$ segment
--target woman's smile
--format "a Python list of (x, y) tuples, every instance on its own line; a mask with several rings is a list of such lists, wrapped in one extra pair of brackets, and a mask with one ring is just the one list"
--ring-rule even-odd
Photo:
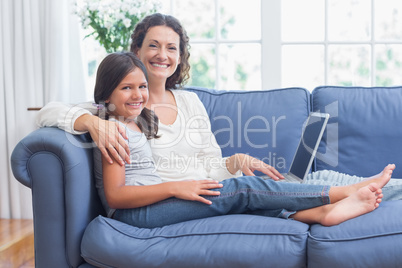
[(172, 75), (176, 71), (177, 67), (180, 63), (180, 38), (178, 34), (169, 27), (165, 26), (155, 26), (148, 29), (141, 48), (137, 51), (137, 55), (145, 65), (148, 71), (148, 75), (152, 81), (153, 78), (162, 79), (166, 79)]
[(169, 65), (167, 64), (155, 63), (151, 63), (152, 66), (160, 68), (164, 68), (165, 69), (169, 67)]

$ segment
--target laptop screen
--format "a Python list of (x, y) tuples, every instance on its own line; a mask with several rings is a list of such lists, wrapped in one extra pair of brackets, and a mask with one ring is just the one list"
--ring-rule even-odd
[(310, 169), (317, 150), (320, 141), (324, 132), (329, 116), (328, 114), (315, 113), (311, 113), (305, 125), (299, 145), (296, 152), (292, 163), (290, 168), (289, 173), (293, 174), (299, 178), (303, 179), (308, 173)]

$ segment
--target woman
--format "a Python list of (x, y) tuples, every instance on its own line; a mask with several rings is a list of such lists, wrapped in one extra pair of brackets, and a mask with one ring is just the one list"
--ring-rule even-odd
[[(184, 85), (189, 75), (189, 66), (188, 37), (183, 27), (174, 17), (160, 14), (153, 14), (143, 19), (136, 27), (132, 36), (131, 51), (139, 57), (146, 67), (149, 78), (149, 100), (146, 107), (154, 111), (159, 118), (159, 133), (161, 137), (150, 142), (157, 171), (164, 181), (173, 181), (194, 180), (208, 178), (220, 181), (228, 178), (237, 177), (241, 175), (254, 176), (253, 171), (258, 170), (268, 175), (274, 180), (279, 180), (284, 177), (274, 168), (248, 155), (242, 154), (236, 154), (230, 157), (222, 158), (221, 151), (209, 126), (209, 119), (205, 109), (196, 94), (176, 89)], [(78, 133), (89, 131), (93, 139), (109, 163), (113, 163), (109, 153), (123, 166), (125, 161), (129, 163), (129, 149), (124, 140), (126, 138), (125, 130), (117, 123), (102, 120), (88, 112), (76, 107), (71, 108), (64, 105), (52, 103), (47, 105), (39, 112), (38, 121), (40, 126), (57, 126), (69, 132)], [(188, 194), (193, 196), (195, 200), (203, 200), (202, 193), (210, 189), (210, 185), (198, 184), (194, 186)], [(349, 176), (330, 171), (325, 177), (336, 177), (347, 178)]]

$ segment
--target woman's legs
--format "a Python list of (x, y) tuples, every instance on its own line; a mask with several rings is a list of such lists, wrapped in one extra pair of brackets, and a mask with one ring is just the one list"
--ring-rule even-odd
[[(314, 185), (318, 185), (343, 186), (354, 185), (360, 188), (372, 182), (378, 182), (382, 188), (382, 192), (384, 196), (382, 200), (384, 201), (391, 200), (398, 200), (402, 199), (402, 179), (390, 179), (389, 182), (385, 183), (382, 181), (384, 178), (384, 174), (391, 170), (391, 174), (395, 167), (394, 163), (386, 166), (382, 172), (378, 174), (368, 178), (359, 177), (333, 171), (327, 170), (320, 171), (309, 174), (305, 179), (304, 184)], [(338, 201), (336, 199), (330, 198), (334, 202)], [(332, 189), (336, 189), (333, 186)], [(335, 193), (334, 197), (337, 195)]]

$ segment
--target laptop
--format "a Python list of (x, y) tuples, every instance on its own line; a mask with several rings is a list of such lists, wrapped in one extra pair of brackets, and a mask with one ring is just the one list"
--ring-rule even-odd
[(304, 125), (302, 134), (298, 146), (291, 164), (288, 173), (282, 175), (286, 178), (280, 181), (296, 183), (302, 183), (302, 182), (309, 172), (316, 154), (320, 142), (329, 119), (329, 114), (325, 113), (320, 113), (314, 112), (309, 115), (307, 120)]

